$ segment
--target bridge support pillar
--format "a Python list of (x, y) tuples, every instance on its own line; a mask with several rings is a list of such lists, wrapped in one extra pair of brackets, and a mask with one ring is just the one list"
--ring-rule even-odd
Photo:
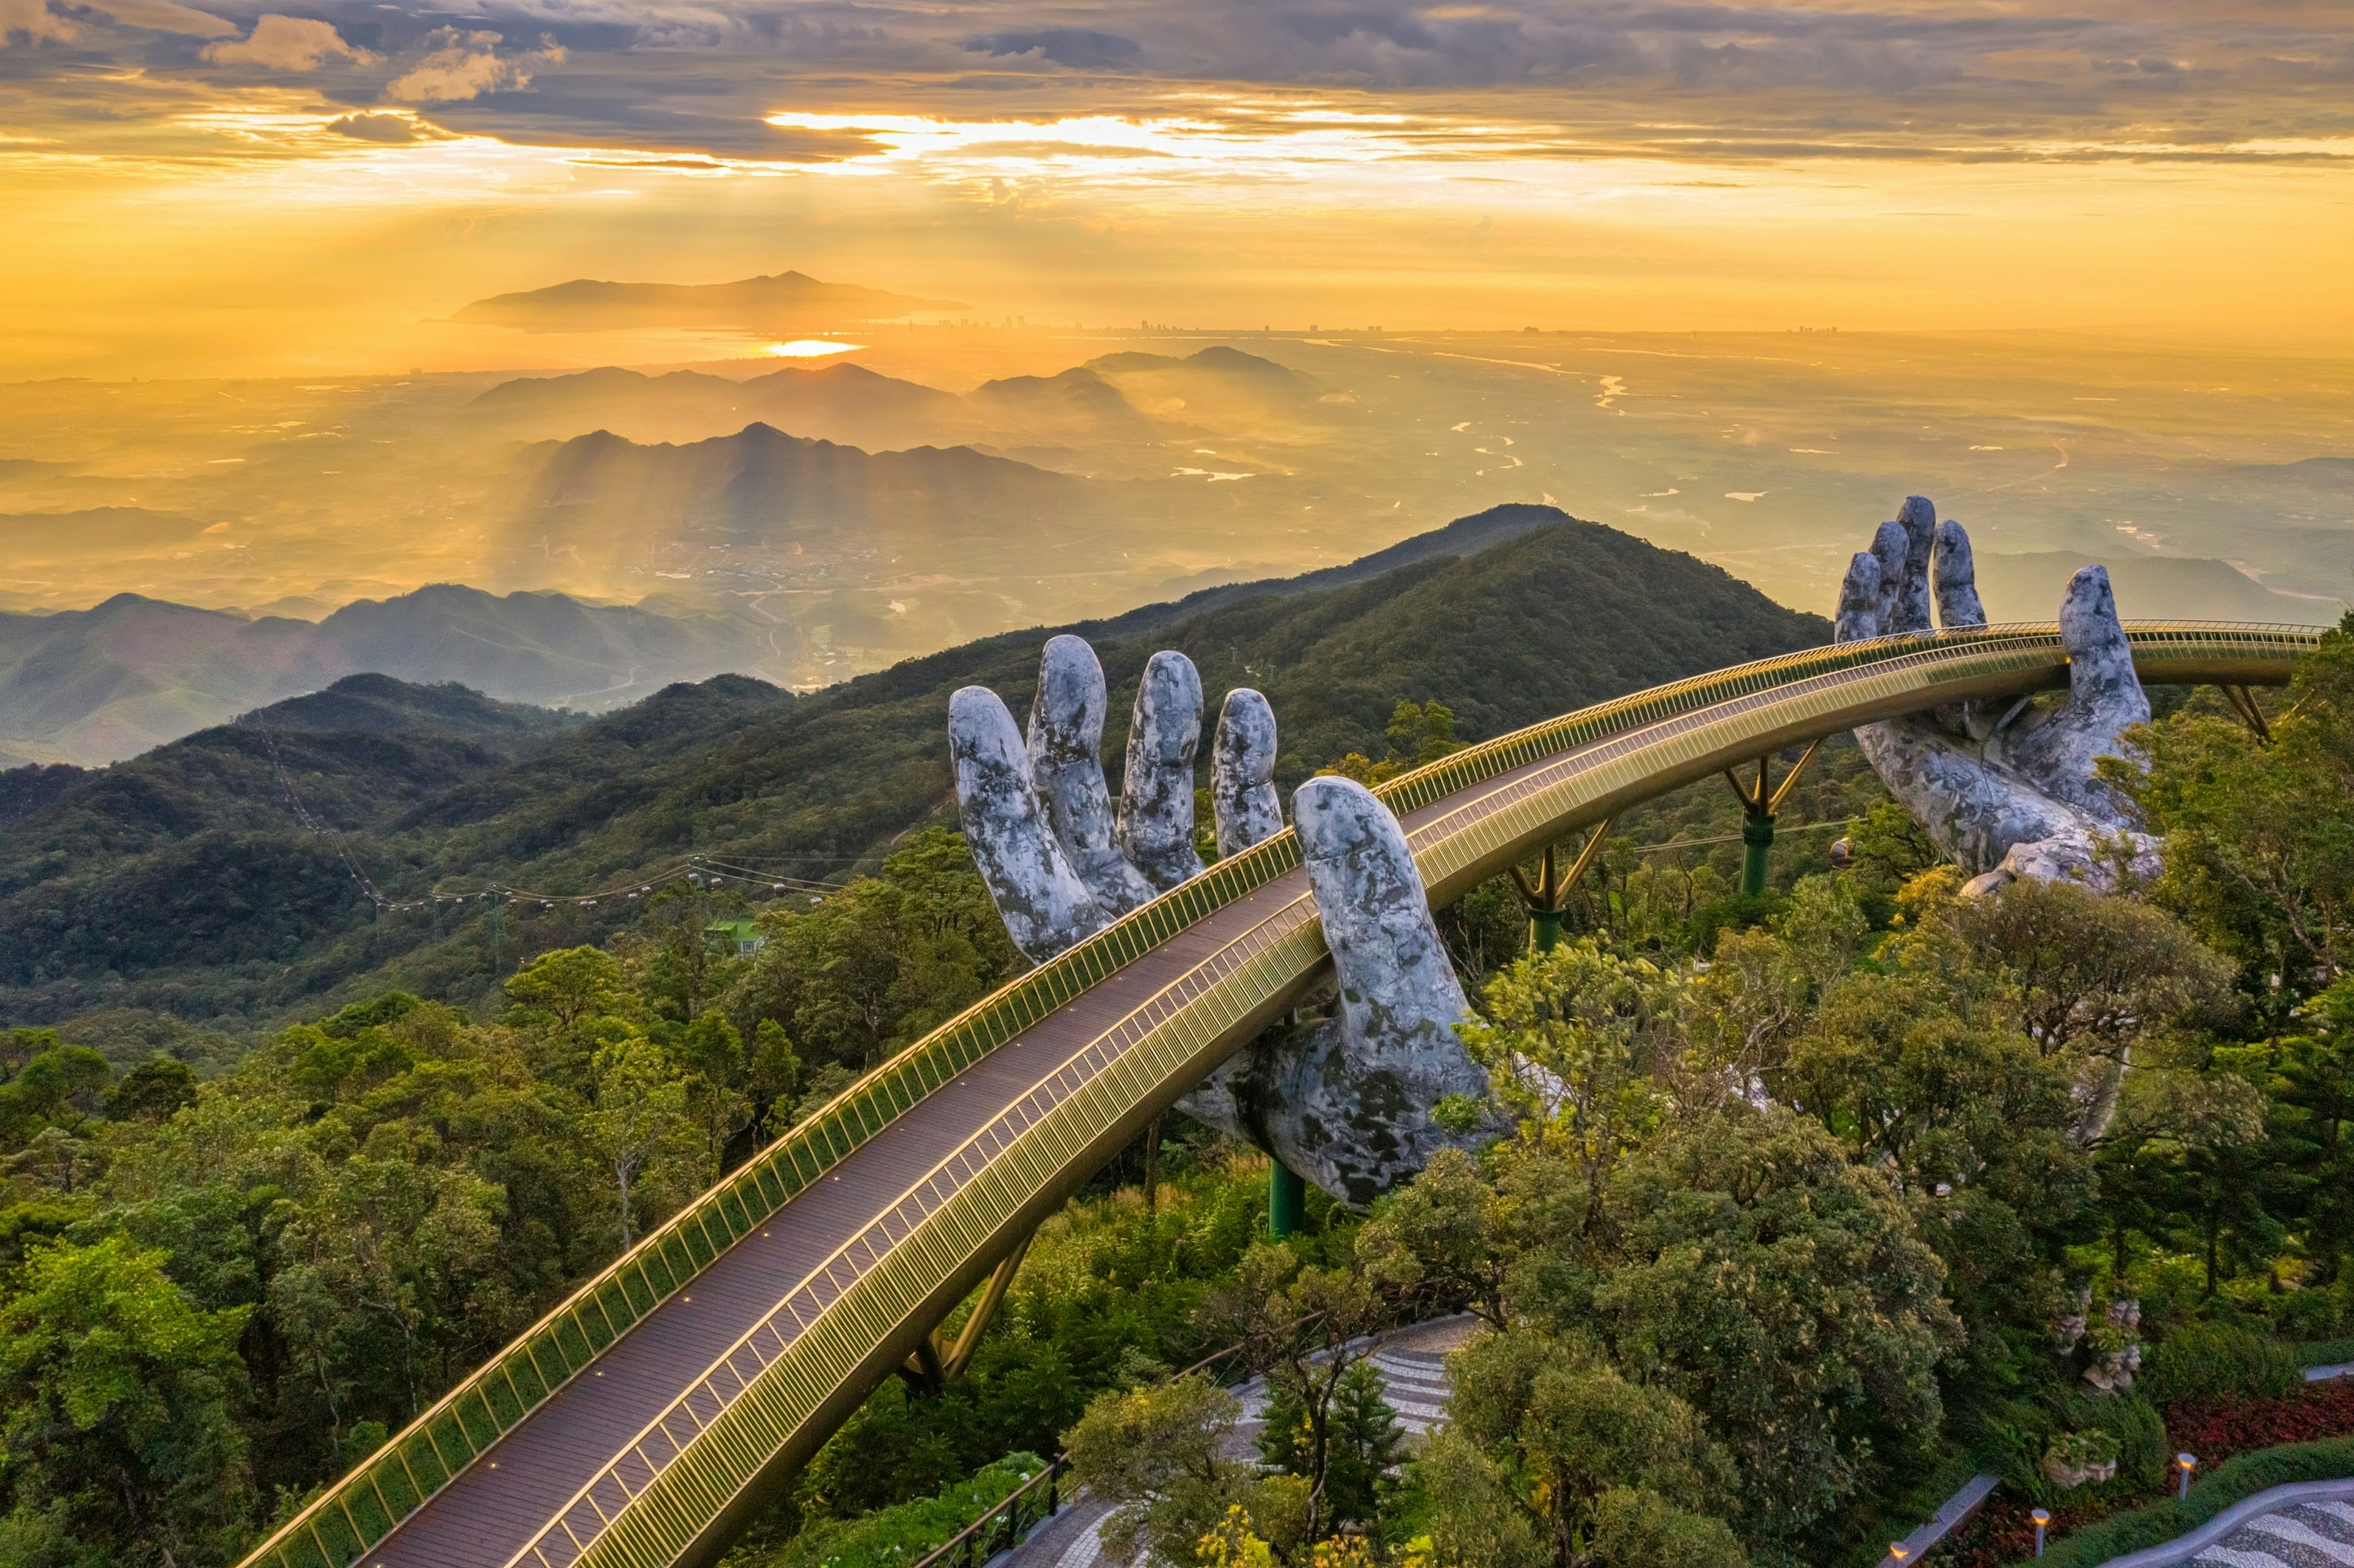
[(1759, 897), (1766, 892), (1776, 820), (1779, 808), (1822, 744), (1820, 739), (1809, 744), (1777, 785), (1772, 783), (1769, 777), (1770, 757), (1759, 757), (1753, 783), (1728, 768), (1723, 775), (1744, 807), (1744, 818), (1742, 836), (1744, 853), (1739, 891), (1744, 897)]
[(1577, 889), (1604, 841), (1613, 820), (1606, 819), (1596, 826), (1565, 874), (1558, 866), (1554, 846), (1546, 846), (1537, 878), (1532, 882), (1517, 865), (1511, 870), (1531, 923), (1529, 950), (1539, 955), (1552, 950), (1559, 944), (1569, 895)]
[(1306, 1184), (1303, 1178), (1288, 1168), (1278, 1160), (1271, 1160), (1270, 1169), (1268, 1225), (1271, 1237), (1280, 1240), (1296, 1234), (1303, 1224), (1306, 1198)]
[(1742, 833), (1744, 851), (1739, 893), (1745, 897), (1759, 897), (1766, 891), (1771, 847), (1774, 841), (1775, 818), (1771, 815), (1751, 814), (1744, 821)]

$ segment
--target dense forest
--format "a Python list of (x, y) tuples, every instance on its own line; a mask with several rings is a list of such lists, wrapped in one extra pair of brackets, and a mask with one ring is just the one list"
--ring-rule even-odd
[[(935, 1393), (887, 1383), (736, 1550), (742, 1568), (880, 1568), (922, 1548), (1061, 1447), (1119, 1511), (1112, 1543), (1164, 1568), (1585, 1568), (1865, 1563), (1979, 1467), (2078, 1526), (2150, 1497), (2180, 1443), (2209, 1456), (2354, 1429), (2354, 1411), (2296, 1391), (2302, 1361), (2354, 1358), (2354, 982), (2343, 970), (2354, 863), (2354, 627), (2329, 637), (2254, 736), (2213, 693), (2175, 694), (2115, 776), (2168, 841), (2163, 877), (2114, 898), (2031, 883), (1972, 902), (1846, 747), (1829, 747), (1793, 800), (1768, 895), (1733, 895), (1738, 806), (1720, 783), (1629, 814), (1587, 874), (1561, 948), (1533, 956), (1508, 884), (1478, 888), (1441, 921), (1478, 1011), (1466, 1027), (1511, 1128), (1476, 1158), (1451, 1156), (1363, 1214), (1315, 1200), (1301, 1234), (1268, 1237), (1264, 1158), (1172, 1117), (1153, 1161), (1129, 1150), (1042, 1230), (968, 1374)], [(0, 1074), (0, 1563), (220, 1565), (687, 1196), (1017, 967), (960, 837), (935, 823), (822, 895), (756, 901), (682, 881), (566, 941), (509, 927), (488, 993), (378, 987), (249, 1038), (122, 1009), (6, 1033)], [(1352, 1342), (1362, 1330), (1462, 1308), (1477, 1316), (1446, 1432), (1408, 1450)], [(1412, 765), (1513, 716), (1469, 707), (1438, 680), (1391, 690), (1359, 719), (1303, 721), (1311, 759), (1364, 774)], [(587, 736), (442, 694), (471, 731), (431, 755), (497, 789)], [(1214, 1380), (1170, 1372), (1225, 1349), (1277, 1395), (1256, 1463), (1225, 1449), (1236, 1412)], [(720, 916), (756, 920), (758, 952), (710, 940)], [(1433, 575), (1580, 534), (1547, 529)], [(1834, 872), (1815, 826), (1836, 823), (1849, 850)], [(679, 705), (733, 702), (723, 683), (669, 694)], [(363, 695), (380, 717), (411, 700), (391, 686)]]
[[(802, 697), (736, 675), (667, 689), (632, 707), (582, 725), (371, 676), (268, 709), (88, 776), (0, 774), (0, 802), (23, 802), (0, 826), (0, 1021), (45, 1025), (109, 1009), (111, 1033), (152, 1031), (155, 1015), (226, 1035), (324, 1012), (388, 986), (472, 1009), (495, 1004), (502, 978), (533, 952), (610, 939), (634, 918), (627, 898), (453, 902), (495, 884), (566, 894), (640, 885), (697, 853), (727, 861), (755, 890), (874, 870), (898, 834), (949, 813), (945, 702), (955, 687), (980, 681), (1026, 710), (1044, 630), (974, 642)], [(1646, 685), (1829, 640), (1826, 622), (1777, 606), (1715, 567), (1545, 508), (1514, 506), (1457, 524), (1333, 574), (1222, 589), (1087, 627), (1113, 683), (1108, 756), (1119, 757), (1135, 681), (1151, 651), (1174, 646), (1195, 659), (1213, 700), (1234, 684), (1265, 689), (1282, 724), (1284, 788), (1349, 751), (1380, 755), (1393, 705), (1402, 697), (1442, 702), (1473, 740)], [(379, 912), (369, 891), (408, 906)]]

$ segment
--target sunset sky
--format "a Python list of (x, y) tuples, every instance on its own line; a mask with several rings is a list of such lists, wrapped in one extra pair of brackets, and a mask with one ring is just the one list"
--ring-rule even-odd
[(1402, 0), (1114, 0), (1104, 4), (553, 0), (435, 6), (351, 0), (288, 12), (173, 0), (0, 0), (0, 376), (277, 374), (563, 363), (566, 353), (515, 334), (438, 322), (474, 298), (582, 277), (702, 283), (790, 269), (1048, 323), (1437, 327), (2063, 329), (2343, 349), (2354, 337), (2354, 5), (2297, 0), (1888, 0), (1744, 6), (1638, 0), (1408, 4)]

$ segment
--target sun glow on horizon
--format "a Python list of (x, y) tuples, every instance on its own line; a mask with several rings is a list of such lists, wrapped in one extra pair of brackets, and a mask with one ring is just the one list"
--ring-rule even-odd
[(761, 352), (771, 357), (794, 358), (818, 358), (845, 353), (861, 351), (868, 345), (818, 339), (796, 339), (791, 341), (770, 343)]

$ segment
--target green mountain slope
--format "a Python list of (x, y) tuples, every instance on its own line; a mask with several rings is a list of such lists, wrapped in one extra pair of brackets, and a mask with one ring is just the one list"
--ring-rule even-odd
[[(53, 1019), (101, 1003), (160, 1008), (196, 1021), (254, 1022), (387, 980), (458, 1001), (482, 996), (523, 953), (602, 937), (629, 917), (624, 901), (440, 905), (376, 916), (355, 875), (398, 897), (477, 892), (492, 882), (574, 895), (628, 885), (700, 853), (769, 875), (820, 879), (872, 863), (896, 835), (950, 807), (943, 715), (951, 690), (978, 681), (1026, 712), (1043, 630), (970, 643), (801, 698), (739, 676), (669, 688), (643, 703), (493, 758), (482, 742), (425, 733), (275, 735), (275, 760), (255, 725), (207, 732), (111, 770), (0, 828), (0, 1016)], [(1232, 685), (1266, 690), (1283, 726), (1282, 785), (1351, 750), (1378, 751), (1395, 701), (1439, 699), (1457, 710), (1458, 735), (1476, 739), (1631, 689), (1829, 639), (1825, 621), (1779, 607), (1713, 567), (1543, 508), (1464, 521), (1454, 538), (1500, 541), (1472, 554), (1431, 556), (1361, 581), (1298, 593), (1278, 585), (1193, 613), (1069, 628), (1096, 640), (1124, 716), (1145, 658), (1161, 646), (1185, 650), (1201, 667), (1211, 709)], [(295, 814), (288, 787), (312, 821), (344, 832), (311, 832)]]
[(757, 665), (769, 652), (768, 626), (749, 618), (712, 612), (710, 601), (662, 600), (633, 606), (591, 605), (560, 593), (523, 591), (499, 597), (471, 587), (439, 583), (385, 600), (355, 600), (318, 622), (272, 616), (253, 618), (121, 593), (90, 609), (42, 615), (0, 613), (0, 762), (58, 761), (90, 766), (130, 758), (275, 699), (355, 672), (377, 672), (424, 683), (457, 681), (513, 701), (595, 708), (643, 695), (673, 681)]

